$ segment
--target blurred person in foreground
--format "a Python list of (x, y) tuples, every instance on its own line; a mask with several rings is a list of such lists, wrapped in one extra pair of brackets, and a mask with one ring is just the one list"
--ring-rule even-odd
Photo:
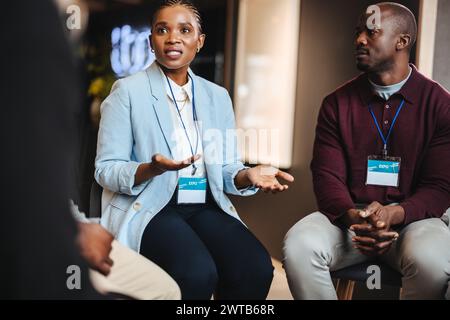
[[(80, 92), (75, 64), (63, 33), (62, 25), (55, 7), (50, 1), (14, 1), (2, 5), (1, 20), (3, 46), (0, 55), (2, 72), (1, 95), (4, 113), (1, 119), (2, 145), (5, 156), (1, 159), (2, 198), (4, 205), (4, 212), (0, 226), (1, 286), (0, 297), (8, 299), (107, 299), (119, 296), (127, 298), (180, 298), (179, 289), (173, 280), (159, 268), (146, 259), (115, 243), (112, 236), (99, 225), (83, 223), (77, 224), (71, 215), (68, 198), (73, 181), (70, 172), (76, 152), (75, 119), (80, 107)], [(142, 277), (139, 281), (129, 281), (133, 276)], [(99, 272), (89, 271), (88, 266)]]

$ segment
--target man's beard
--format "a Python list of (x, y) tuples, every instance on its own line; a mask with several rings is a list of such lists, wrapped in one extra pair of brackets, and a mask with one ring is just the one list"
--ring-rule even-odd
[(393, 61), (389, 60), (385, 60), (377, 63), (372, 64), (359, 62), (358, 61), (356, 65), (357, 69), (363, 72), (374, 73), (379, 73), (387, 71), (392, 69), (393, 64), (394, 65)]
[(358, 62), (357, 62), (356, 66), (358, 70), (362, 71), (363, 72), (368, 72), (372, 71), (369, 69), (371, 69), (370, 65), (364, 63)]

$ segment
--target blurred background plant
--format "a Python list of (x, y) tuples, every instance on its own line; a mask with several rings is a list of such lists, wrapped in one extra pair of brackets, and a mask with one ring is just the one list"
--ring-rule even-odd
[(100, 117), (100, 105), (109, 94), (113, 84), (117, 79), (111, 69), (110, 61), (109, 57), (110, 45), (107, 41), (103, 40), (95, 45), (87, 45), (82, 46), (81, 50), (87, 64), (86, 68), (89, 81), (89, 86), (87, 92), (88, 96), (91, 98), (90, 111), (89, 109), (90, 118), (94, 127), (98, 128)]

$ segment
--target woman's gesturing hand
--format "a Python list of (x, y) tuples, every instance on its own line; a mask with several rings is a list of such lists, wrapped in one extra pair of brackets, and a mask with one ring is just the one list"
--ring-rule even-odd
[(238, 189), (247, 187), (252, 186), (259, 188), (265, 192), (270, 192), (275, 193), (284, 191), (288, 189), (288, 184), (282, 184), (277, 180), (280, 178), (288, 182), (294, 182), (294, 177), (289, 174), (271, 166), (263, 165), (258, 166), (241, 171), (235, 178), (235, 183)]
[(184, 160), (180, 161), (173, 160), (166, 157), (160, 154), (155, 154), (152, 158), (152, 162), (139, 165), (135, 175), (134, 187), (154, 177), (162, 174), (167, 171), (177, 171), (185, 168), (191, 165), (201, 157), (200, 155), (196, 155)]
[(152, 161), (151, 163), (154, 167), (155, 173), (157, 173), (157, 175), (161, 174), (167, 171), (177, 171), (185, 168), (188, 167), (196, 161), (201, 157), (200, 155), (196, 155), (189, 158), (181, 161), (177, 161), (170, 159), (167, 158), (160, 154), (156, 154), (152, 157)]

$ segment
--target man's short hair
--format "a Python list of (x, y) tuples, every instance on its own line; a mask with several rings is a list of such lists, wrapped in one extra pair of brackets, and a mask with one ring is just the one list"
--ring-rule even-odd
[(418, 29), (416, 19), (413, 13), (405, 6), (398, 3), (392, 2), (382, 2), (382, 3), (375, 4), (379, 6), (388, 10), (392, 12), (393, 16), (394, 16), (393, 23), (396, 27), (396, 31), (400, 34), (401, 33), (408, 34), (411, 36), (411, 40), (410, 44), (408, 48), (410, 52), (416, 41)]

